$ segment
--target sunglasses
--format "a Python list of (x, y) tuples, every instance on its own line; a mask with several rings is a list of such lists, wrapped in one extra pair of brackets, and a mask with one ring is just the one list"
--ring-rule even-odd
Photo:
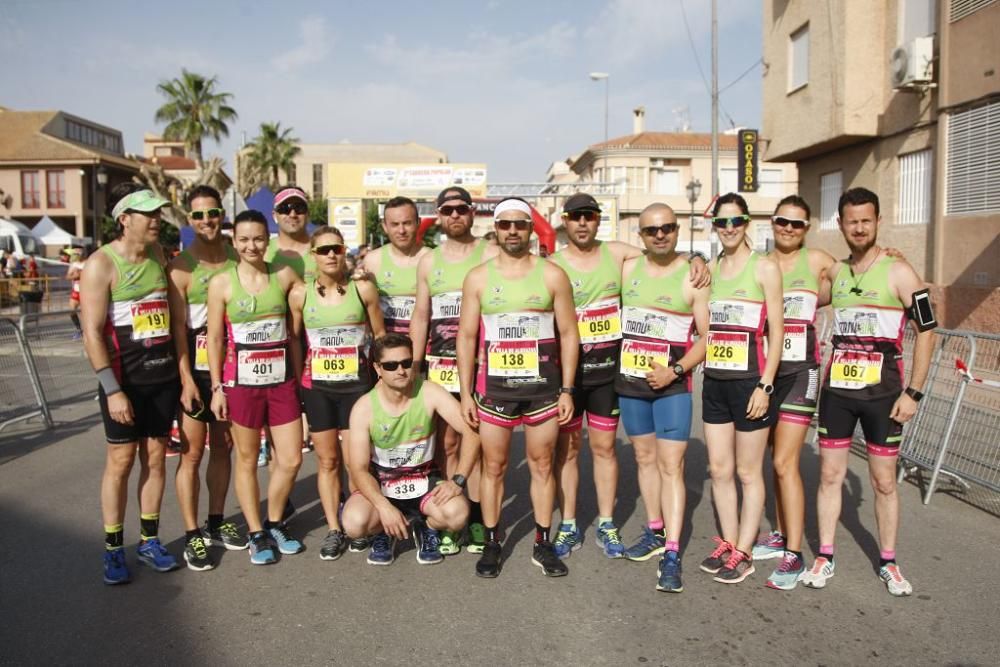
[(791, 226), (794, 230), (801, 230), (806, 228), (810, 225), (808, 221), (800, 219), (787, 218), (779, 216), (772, 217), (773, 224), (783, 227)]
[(668, 223), (658, 226), (645, 226), (640, 229), (640, 233), (645, 236), (654, 237), (661, 231), (665, 236), (675, 232), (679, 229), (679, 224), (675, 222), (676, 223)]
[(413, 365), (413, 358), (403, 359), (404, 360), (379, 362), (379, 364), (383, 369), (390, 372), (395, 371), (401, 366), (404, 370), (409, 370)]
[(459, 205), (447, 205), (439, 207), (438, 211), (442, 216), (449, 217), (454, 213), (456, 213), (460, 216), (467, 215), (472, 210), (470, 206), (465, 204)]
[(223, 208), (207, 208), (209, 209), (193, 210), (190, 214), (191, 219), (197, 221), (201, 221), (207, 218), (219, 218), (223, 216), (224, 212)]
[(346, 251), (346, 246), (342, 244), (327, 244), (329, 245), (324, 245), (313, 248), (313, 253), (320, 256), (328, 256), (332, 251), (334, 255), (339, 256), (343, 255)]
[(495, 223), (497, 229), (504, 231), (510, 230), (512, 226), (519, 231), (527, 230), (531, 224), (530, 220), (517, 219), (519, 220), (496, 220)]
[(726, 218), (720, 217), (716, 217), (712, 218), (712, 225), (716, 228), (740, 227), (749, 223), (750, 217), (746, 215), (740, 215)]
[(275, 207), (276, 212), (282, 215), (288, 215), (293, 211), (298, 214), (304, 214), (308, 211), (308, 207), (306, 203), (300, 202), (291, 203), (285, 202)]
[(600, 212), (588, 210), (581, 210), (583, 211), (563, 212), (561, 216), (563, 220), (579, 220), (581, 218), (587, 222), (592, 222), (600, 220)]

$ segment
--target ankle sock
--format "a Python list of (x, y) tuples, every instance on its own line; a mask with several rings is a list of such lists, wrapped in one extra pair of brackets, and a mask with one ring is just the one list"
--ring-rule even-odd
[(105, 548), (110, 551), (123, 548), (123, 524), (115, 524), (113, 525), (104, 525), (105, 535)]
[(609, 523), (613, 525), (613, 517), (609, 516), (608, 517), (600, 516), (602, 517), (598, 517), (598, 524), (599, 526), (604, 524)]
[(190, 541), (194, 538), (198, 538), (203, 537), (199, 529), (194, 529), (192, 530), (187, 530), (185, 533), (185, 537), (186, 541)]
[(664, 531), (664, 523), (662, 518), (646, 522), (647, 526), (652, 532), (657, 533)]
[(477, 523), (483, 524), (482, 510), (480, 502), (476, 501), (470, 501), (470, 510), (468, 524)]
[(563, 526), (568, 526), (570, 530), (575, 531), (577, 528), (577, 522), (575, 518), (566, 519), (561, 522), (560, 529)]
[(158, 537), (159, 513), (142, 513), (140, 516), (140, 534), (143, 541), (156, 538)]
[(894, 550), (882, 550), (880, 553), (880, 567), (883, 567), (891, 563), (895, 563), (896, 559), (896, 554)]
[(485, 534), (485, 538), (487, 542), (499, 542), (499, 532), (497, 526), (484, 526)]
[(824, 558), (832, 563), (834, 560), (834, 545), (830, 544), (831, 545), (821, 545), (819, 551), (819, 556)]
[(667, 552), (673, 551), (674, 552), (679, 553), (679, 543), (676, 541), (665, 541), (665, 548)]
[(541, 542), (549, 540), (549, 536), (550, 526), (542, 526), (539, 524), (537, 522), (535, 526), (536, 530), (535, 543), (537, 544)]
[(224, 514), (209, 514), (207, 520), (208, 529), (211, 531), (217, 531), (220, 527), (224, 520)]

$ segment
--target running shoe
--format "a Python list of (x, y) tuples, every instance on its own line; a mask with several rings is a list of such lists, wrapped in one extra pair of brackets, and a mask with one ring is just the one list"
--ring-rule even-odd
[(379, 566), (387, 566), (393, 564), (395, 557), (395, 548), (396, 540), (385, 533), (379, 533), (372, 538), (370, 548), (367, 559), (368, 564)]
[(266, 533), (262, 532), (250, 538), (249, 543), (250, 561), (252, 565), (264, 565), (276, 563), (276, 556)]
[(181, 454), (182, 447), (180, 442), (169, 439), (166, 446), (165, 457), (175, 457)]
[(681, 560), (678, 553), (674, 551), (666, 551), (660, 560), (658, 567), (658, 580), (656, 588), (660, 591), (678, 593), (683, 592), (683, 586), (681, 578), (682, 569), (681, 564)]
[(304, 545), (299, 541), (290, 537), (287, 533), (287, 528), (282, 524), (271, 524), (266, 530), (272, 543), (278, 550), (281, 554), (288, 555), (298, 554), (304, 550)]
[(439, 553), (443, 556), (448, 556), (460, 553), (461, 549), (459, 542), (459, 538), (458, 534), (452, 531), (440, 531), (440, 540)]
[(665, 549), (665, 535), (654, 533), (648, 526), (644, 526), (643, 531), (637, 542), (625, 550), (625, 556), (630, 560), (638, 562), (645, 561), (657, 555), (664, 553)]
[(755, 561), (784, 557), (786, 545), (784, 536), (779, 531), (772, 531), (766, 535), (761, 537), (754, 546), (751, 553), (752, 557)]
[(499, 574), (501, 570), (502, 554), (502, 548), (500, 543), (496, 541), (489, 541), (484, 544), (482, 554), (476, 564), (475, 571), (476, 575), (483, 578), (496, 578)]
[(736, 549), (733, 549), (726, 563), (713, 578), (717, 582), (729, 584), (740, 583), (755, 571), (753, 564), (752, 558), (745, 553)]
[(827, 585), (828, 580), (834, 576), (835, 570), (835, 563), (822, 556), (818, 556), (809, 570), (804, 572), (800, 575), (799, 579), (805, 586), (818, 589), (823, 588)]
[(163, 546), (158, 538), (149, 538), (151, 539), (141, 541), (138, 547), (137, 551), (139, 562), (158, 572), (168, 572), (176, 569), (180, 567), (177, 561)]
[(486, 530), (484, 524), (475, 522), (468, 525), (468, 543), (466, 547), (467, 552), (480, 554), (484, 553), (484, 548), (486, 541)]
[(310, 438), (306, 438), (302, 445), (301, 452), (304, 453), (308, 453), (314, 451), (314, 444)]
[(911, 595), (913, 591), (912, 586), (902, 575), (898, 565), (894, 561), (881, 567), (879, 571), (879, 577), (885, 583), (890, 594), (898, 597)]
[(768, 578), (766, 585), (771, 588), (779, 590), (792, 590), (796, 587), (800, 577), (805, 571), (805, 566), (803, 560), (791, 552), (786, 552), (781, 562)]
[(257, 462), (257, 468), (267, 467), (269, 460), (268, 446), (266, 441), (262, 439)]
[(572, 552), (581, 548), (583, 543), (583, 535), (579, 528), (567, 523), (560, 523), (554, 544), (554, 548), (556, 556), (561, 559), (568, 558)]
[(435, 564), (442, 562), (444, 559), (440, 550), (442, 542), (438, 531), (430, 527), (425, 523), (420, 523), (414, 527), (414, 539), (417, 550), (416, 558), (418, 563), (422, 565)]
[(117, 548), (112, 550), (105, 550), (104, 557), (104, 584), (111, 585), (125, 584), (130, 582), (130, 573), (126, 563), (124, 548)]
[(320, 559), (331, 561), (336, 560), (342, 556), (347, 546), (347, 539), (344, 533), (340, 530), (329, 530), (322, 544), (320, 551)]
[(731, 553), (734, 549), (733, 545), (717, 536), (713, 538), (717, 545), (715, 549), (704, 559), (700, 565), (700, 569), (705, 572), (711, 574), (716, 574), (727, 562)]
[(536, 542), (534, 546), (531, 562), (541, 568), (546, 577), (560, 577), (568, 574), (568, 568), (557, 555), (554, 547), (552, 543), (547, 541)]
[(227, 550), (245, 550), (248, 546), (248, 540), (246, 536), (240, 532), (235, 523), (226, 521), (220, 524), (216, 530), (211, 530), (206, 522), (202, 529), (203, 536), (206, 543), (210, 546), (214, 546), (223, 547)]
[(205, 571), (213, 569), (215, 565), (208, 552), (204, 539), (200, 535), (189, 538), (186, 543), (183, 556), (188, 568), (195, 571)]
[(348, 551), (352, 553), (363, 553), (367, 551), (371, 545), (371, 539), (368, 535), (367, 536), (350, 540), (348, 547)]
[(595, 544), (602, 549), (606, 557), (612, 559), (624, 558), (626, 555), (626, 550), (624, 544), (621, 539), (618, 528), (611, 522), (605, 522), (598, 525), (596, 533)]
[(283, 525), (288, 523), (294, 516), (296, 512), (296, 508), (292, 501), (290, 497), (286, 499), (286, 501), (281, 518), (281, 522)]

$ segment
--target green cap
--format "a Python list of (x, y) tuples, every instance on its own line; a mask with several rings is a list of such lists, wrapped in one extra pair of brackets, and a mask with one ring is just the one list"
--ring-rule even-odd
[(147, 189), (134, 192), (124, 197), (117, 203), (112, 212), (112, 217), (117, 220), (118, 216), (127, 211), (136, 211), (144, 213), (152, 212), (158, 210), (163, 207), (169, 205), (170, 202), (155, 195), (152, 191)]

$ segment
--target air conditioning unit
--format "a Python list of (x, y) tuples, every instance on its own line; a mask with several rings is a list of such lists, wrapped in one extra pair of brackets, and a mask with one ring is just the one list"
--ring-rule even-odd
[(890, 58), (891, 81), (894, 88), (905, 88), (928, 84), (933, 81), (934, 39), (932, 35), (915, 39), (911, 42), (895, 49)]

